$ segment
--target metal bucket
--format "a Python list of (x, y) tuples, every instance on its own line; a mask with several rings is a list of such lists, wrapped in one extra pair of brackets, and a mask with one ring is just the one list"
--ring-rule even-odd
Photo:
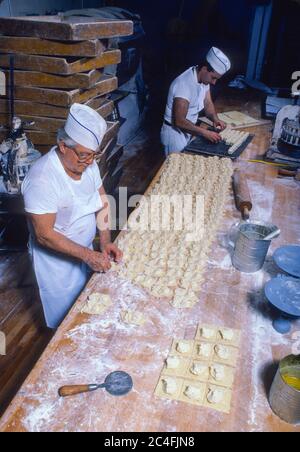
[(253, 273), (259, 271), (263, 266), (272, 240), (265, 240), (263, 239), (278, 228), (274, 225), (260, 222), (252, 222), (250, 223), (243, 223), (238, 226), (237, 236), (232, 261), (235, 268), (240, 271), (246, 273)]
[(270, 405), (275, 414), (288, 423), (293, 424), (300, 424), (300, 390), (299, 386), (300, 378), (300, 355), (298, 356), (290, 355), (281, 361), (276, 375), (271, 388), (269, 399)]

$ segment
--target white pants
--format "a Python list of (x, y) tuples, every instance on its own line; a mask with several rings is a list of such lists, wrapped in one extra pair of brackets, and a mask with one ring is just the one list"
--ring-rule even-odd
[(192, 135), (183, 132), (175, 128), (164, 123), (161, 132), (161, 141), (164, 147), (164, 151), (167, 157), (171, 153), (178, 153), (182, 152), (185, 148), (192, 140)]

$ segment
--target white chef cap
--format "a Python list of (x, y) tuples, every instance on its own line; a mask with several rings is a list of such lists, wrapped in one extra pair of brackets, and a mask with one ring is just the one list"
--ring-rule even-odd
[(216, 72), (221, 75), (223, 75), (230, 70), (231, 66), (231, 62), (228, 58), (222, 51), (215, 47), (212, 47), (208, 53), (206, 59), (207, 61), (211, 66), (214, 70)]
[(79, 144), (95, 152), (99, 149), (100, 146), (107, 129), (106, 121), (93, 109), (85, 105), (74, 103), (71, 108), (64, 128), (69, 137)]

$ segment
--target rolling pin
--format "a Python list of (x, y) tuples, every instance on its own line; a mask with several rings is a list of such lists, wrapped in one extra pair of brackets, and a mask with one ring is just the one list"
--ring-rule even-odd
[(251, 198), (246, 178), (239, 170), (235, 170), (233, 177), (233, 187), (235, 196), (236, 206), (241, 213), (244, 220), (248, 220), (250, 216), (250, 212), (253, 206), (251, 200)]

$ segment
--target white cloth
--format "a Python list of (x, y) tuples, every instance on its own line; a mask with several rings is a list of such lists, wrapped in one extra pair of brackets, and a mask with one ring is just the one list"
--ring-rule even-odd
[[(204, 102), (207, 94), (210, 90), (210, 86), (199, 83), (197, 75), (197, 67), (191, 67), (186, 71), (174, 80), (170, 87), (168, 97), (164, 118), (165, 121), (171, 124), (172, 122), (174, 99), (177, 98), (183, 98), (189, 102), (189, 107), (187, 115), (187, 119), (196, 125), (199, 113), (204, 107)], [(191, 140), (192, 136), (179, 130), (174, 127), (164, 124), (161, 131), (161, 139), (166, 155), (167, 155), (171, 152), (181, 152)]]
[[(96, 232), (96, 213), (103, 207), (99, 191), (102, 184), (98, 166), (95, 162), (86, 169), (79, 181), (75, 181), (67, 175), (59, 159), (54, 147), (50, 152), (38, 160), (29, 171), (22, 185), (26, 212), (40, 215), (49, 213), (56, 214), (56, 220), (54, 229), (79, 245), (92, 249), (92, 245)], [(42, 247), (38, 244), (31, 225), (29, 247), (38, 284), (47, 325), (51, 328), (57, 328), (83, 289), (87, 281), (89, 269), (84, 263)]]
[(172, 127), (164, 123), (161, 130), (161, 143), (163, 144), (164, 150), (166, 157), (171, 153), (178, 153), (182, 152), (191, 141), (193, 137), (189, 134), (185, 133), (178, 129)]
[(67, 134), (77, 143), (91, 150), (98, 151), (107, 129), (106, 121), (102, 118), (100, 114), (88, 106), (74, 103), (71, 108), (64, 128)]
[(212, 47), (208, 53), (206, 57), (207, 62), (211, 65), (211, 66), (218, 74), (223, 76), (225, 73), (229, 71), (231, 67), (231, 63), (228, 57), (219, 49), (215, 47)]

